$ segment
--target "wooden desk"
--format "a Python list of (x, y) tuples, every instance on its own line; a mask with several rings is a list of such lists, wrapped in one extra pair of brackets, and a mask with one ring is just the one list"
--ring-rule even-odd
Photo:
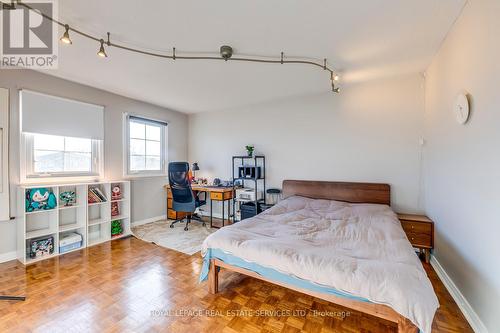
[[(234, 193), (234, 187), (225, 187), (207, 186), (192, 184), (191, 187), (194, 192), (203, 192), (208, 193), (210, 200), (210, 227), (219, 228), (212, 225), (213, 217), (213, 201), (222, 201), (222, 226), (224, 226), (225, 217), (224, 209), (225, 211), (225, 201), (232, 200)], [(172, 209), (172, 193), (170, 189), (170, 185), (165, 185), (164, 187), (167, 192), (167, 217), (170, 219), (181, 219), (185, 217), (190, 214), (183, 212), (177, 212)], [(230, 203), (228, 206), (228, 221), (230, 221), (231, 214), (230, 209)], [(234, 221), (234, 211), (233, 213), (233, 223)]]

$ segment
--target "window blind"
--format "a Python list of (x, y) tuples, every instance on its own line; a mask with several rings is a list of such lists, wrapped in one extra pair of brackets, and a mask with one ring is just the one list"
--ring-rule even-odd
[(168, 124), (167, 122), (145, 118), (140, 117), (131, 115), (127, 116), (130, 120), (144, 123), (149, 124), (154, 124), (158, 125), (167, 126)]
[(104, 107), (59, 97), (52, 96), (27, 90), (21, 90), (20, 95), (21, 127), (22, 132), (43, 134), (72, 137), (88, 138), (98, 140), (104, 140)]

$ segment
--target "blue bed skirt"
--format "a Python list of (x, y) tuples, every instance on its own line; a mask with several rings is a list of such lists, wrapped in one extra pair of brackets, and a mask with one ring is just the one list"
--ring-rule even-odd
[[(280, 272), (276, 270), (259, 265), (255, 263), (249, 262), (218, 249), (209, 248), (203, 259), (203, 264), (199, 279), (200, 282), (207, 280), (210, 266), (210, 259), (218, 259), (230, 265), (240, 267), (256, 273), (271, 280), (288, 284), (300, 288), (308, 290), (332, 295), (353, 300), (371, 303), (368, 299), (352, 295), (333, 288), (327, 287), (289, 275)], [(419, 333), (423, 333), (422, 330), (419, 329)]]
[(365, 298), (351, 295), (333, 288), (327, 287), (305, 280), (289, 275), (285, 274), (273, 269), (262, 266), (258, 264), (246, 261), (240, 258), (227, 253), (219, 249), (209, 248), (203, 259), (203, 264), (199, 280), (201, 282), (207, 280), (210, 266), (210, 259), (218, 259), (230, 265), (240, 267), (256, 273), (268, 279), (308, 290), (332, 295), (353, 300), (365, 302), (371, 302)]

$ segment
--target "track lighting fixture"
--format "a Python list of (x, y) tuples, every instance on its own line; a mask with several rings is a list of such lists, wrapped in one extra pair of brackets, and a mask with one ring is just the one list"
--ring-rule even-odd
[(72, 44), (72, 40), (70, 38), (69, 33), (69, 29), (70, 29), (68, 24), (65, 24), (65, 31), (63, 35), (59, 40), (65, 44)]
[[(272, 64), (295, 64), (306, 65), (320, 68), (329, 73), (331, 82), (331, 88), (333, 92), (339, 93), (340, 91), (336, 84), (340, 77), (327, 64), (327, 59), (323, 59), (323, 63), (307, 59), (285, 59), (283, 51), (280, 58), (258, 57), (246, 56), (234, 56), (234, 52), (231, 46), (225, 45), (220, 48), (218, 55), (178, 55), (174, 46), (172, 54), (164, 52), (153, 52), (135, 47), (131, 47), (116, 43), (110, 41), (110, 32), (107, 33), (107, 42), (103, 39), (74, 28), (70, 28), (68, 24), (63, 23), (52, 17), (43, 14), (43, 17), (65, 28), (65, 32), (60, 39), (61, 43), (72, 44), (69, 34), (69, 30), (83, 37), (94, 41), (100, 43), (100, 47), (97, 56), (104, 58), (108, 57), (104, 44), (110, 47), (114, 47), (129, 52), (159, 58), (177, 60), (205, 60), (214, 61), (221, 60), (228, 61), (261, 63)], [(14, 3), (30, 10), (37, 11), (26, 3), (20, 1), (8, 3), (0, 0), (0, 8), (7, 9), (15, 9)]]
[(100, 48), (98, 52), (97, 51), (97, 55), (104, 58), (108, 56), (107, 55), (105, 51), (104, 44), (104, 40), (102, 39), (100, 39)]

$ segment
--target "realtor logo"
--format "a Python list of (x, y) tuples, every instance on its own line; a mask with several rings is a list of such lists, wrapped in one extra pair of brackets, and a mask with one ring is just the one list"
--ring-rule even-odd
[(0, 67), (5, 69), (8, 68), (20, 68), (53, 69), (57, 68), (57, 53), (58, 49), (57, 36), (57, 25), (52, 22), (48, 17), (56, 19), (57, 9), (55, 1), (49, 0), (32, 0), (29, 2), (18, 2), (14, 1), (10, 2), (1, 1), (1, 25), (1, 56)]

